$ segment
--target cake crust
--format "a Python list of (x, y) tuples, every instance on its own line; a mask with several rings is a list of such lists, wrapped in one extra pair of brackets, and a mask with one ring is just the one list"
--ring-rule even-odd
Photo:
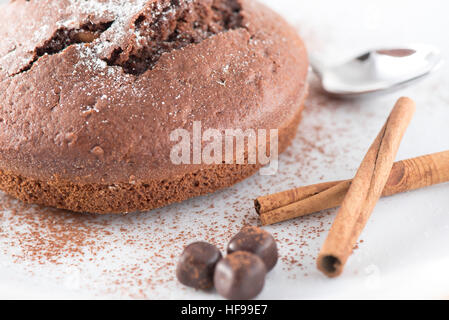
[(308, 69), (307, 55), (302, 41), (288, 24), (274, 12), (259, 3), (249, 0), (168, 0), (46, 1), (28, 1), (16, 0), (3, 7), (6, 22), (0, 26), (0, 35), (3, 39), (0, 48), (0, 189), (22, 200), (80, 212), (115, 213), (149, 210), (227, 187), (258, 171), (259, 165), (175, 165), (170, 160), (170, 151), (173, 146), (170, 136), (171, 131), (181, 128), (191, 132), (194, 121), (201, 121), (204, 129), (280, 129), (279, 149), (283, 152), (295, 135), (307, 89), (306, 80)]

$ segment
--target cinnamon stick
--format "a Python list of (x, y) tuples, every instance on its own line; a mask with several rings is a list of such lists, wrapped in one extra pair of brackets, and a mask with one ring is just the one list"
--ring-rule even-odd
[(410, 99), (401, 97), (396, 104), (380, 133), (368, 151), (356, 175), (351, 184), (320, 253), (317, 260), (318, 269), (330, 277), (337, 277), (343, 272), (343, 268), (352, 252), (354, 246), (382, 194), (391, 172), (400, 143), (416, 109), (415, 103)]
[[(344, 181), (328, 182), (294, 189), (262, 197), (255, 200), (255, 206), (263, 225), (271, 225), (317, 212), (333, 208), (340, 206), (348, 190), (352, 180), (346, 180)], [(449, 150), (442, 152), (401, 161), (395, 163), (393, 167), (386, 185), (381, 196), (389, 196), (430, 186), (442, 183), (449, 182)]]

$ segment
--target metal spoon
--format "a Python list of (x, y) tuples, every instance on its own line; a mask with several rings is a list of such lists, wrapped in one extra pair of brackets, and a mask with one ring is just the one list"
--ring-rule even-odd
[(363, 54), (342, 64), (335, 66), (327, 66), (322, 63), (311, 58), (312, 69), (314, 70), (321, 80), (322, 87), (326, 93), (333, 96), (340, 97), (353, 97), (386, 91), (396, 90), (428, 75), (442, 65), (442, 59), (439, 50), (432, 46), (420, 44), (398, 48), (392, 48), (373, 50)]

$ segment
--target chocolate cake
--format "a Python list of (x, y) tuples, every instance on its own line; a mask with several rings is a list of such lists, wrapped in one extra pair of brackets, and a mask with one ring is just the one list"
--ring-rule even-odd
[(308, 62), (305, 47), (295, 31), (278, 14), (253, 0), (40, 0), (13, 0), (1, 7), (0, 44), (0, 189), (21, 200), (80, 212), (105, 213), (119, 213), (149, 210), (228, 187), (258, 171), (260, 164), (175, 164), (169, 159), (174, 143), (169, 134), (180, 128), (191, 131), (195, 121), (201, 121), (203, 128), (228, 129), (279, 129), (279, 151), (285, 150), (293, 138), (300, 120), (307, 87)]

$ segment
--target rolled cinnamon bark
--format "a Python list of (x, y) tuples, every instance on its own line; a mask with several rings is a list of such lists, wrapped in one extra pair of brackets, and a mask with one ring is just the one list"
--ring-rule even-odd
[(317, 260), (318, 269), (329, 277), (337, 277), (343, 272), (343, 268), (352, 252), (354, 246), (364, 228), (388, 181), (400, 143), (416, 109), (415, 103), (410, 98), (401, 98), (397, 102), (386, 123), (366, 155), (356, 175), (351, 184), (320, 253)]
[[(262, 197), (255, 200), (255, 206), (263, 225), (269, 225), (278, 223), (310, 214), (340, 206), (348, 190), (352, 180), (329, 182), (298, 188), (275, 194)], [(449, 151), (437, 153), (397, 162), (394, 164), (386, 185), (381, 196), (389, 196), (442, 183), (449, 182)]]

